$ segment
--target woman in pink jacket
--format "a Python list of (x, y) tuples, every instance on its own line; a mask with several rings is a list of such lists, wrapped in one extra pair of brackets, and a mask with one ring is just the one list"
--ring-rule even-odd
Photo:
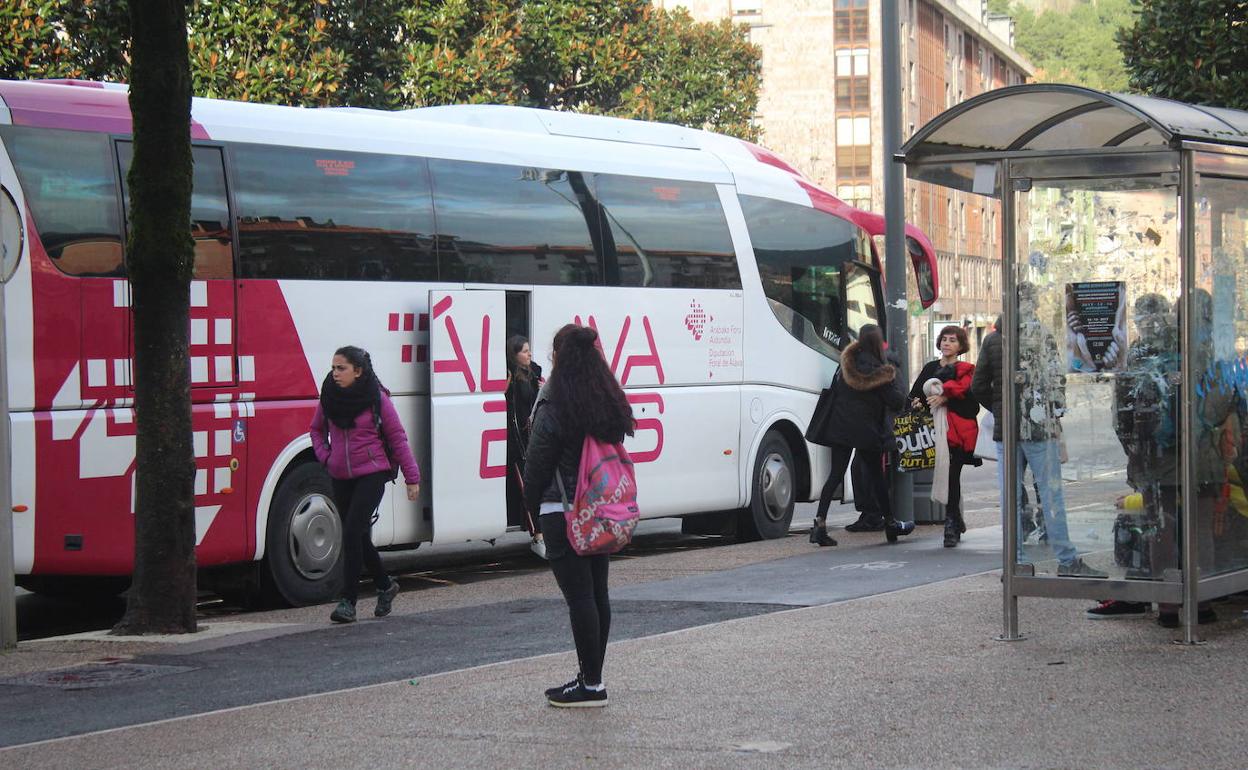
[(372, 515), (381, 501), (385, 483), (396, 478), (398, 467), (403, 470), (408, 500), (418, 500), (420, 472), (391, 399), (374, 372), (369, 354), (361, 348), (349, 346), (336, 350), (330, 373), (326, 376), (310, 430), (314, 452), (331, 477), (335, 504), (343, 525), (343, 598), (329, 618), (338, 623), (354, 622), (362, 563), (368, 568), (378, 592), (375, 617), (388, 616), (399, 589), (397, 581), (386, 574), (378, 552), (371, 539)]

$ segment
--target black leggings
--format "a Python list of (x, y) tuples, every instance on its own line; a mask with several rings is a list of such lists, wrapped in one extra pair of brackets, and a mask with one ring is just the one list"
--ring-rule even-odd
[(948, 481), (948, 496), (945, 510), (947, 519), (960, 523), (962, 519), (961, 502), (961, 493), (960, 476), (967, 458), (961, 451), (951, 450)]
[(378, 590), (384, 590), (390, 586), (390, 579), (385, 573), (380, 556), (371, 539), (372, 515), (379, 505), (384, 492), (384, 486), (389, 480), (389, 472), (379, 472), (352, 479), (332, 479), (333, 497), (343, 524), (343, 598), (353, 602), (357, 600), (362, 564), (367, 567)]
[(877, 511), (887, 520), (892, 518), (888, 485), (885, 474), (883, 460), (884, 452), (866, 452), (839, 445), (832, 445), (830, 471), (821, 493), (816, 518), (824, 519), (831, 504), (835, 492), (842, 482), (854, 451), (864, 452), (864, 462), (860, 464), (866, 477), (867, 484), (865, 489), (855, 490), (855, 496), (862, 495), (874, 500)]
[(609, 557), (605, 555), (578, 556), (567, 542), (564, 517), (562, 513), (540, 515), (540, 522), (552, 571), (567, 603), (572, 631), (582, 675), (586, 684), (595, 685), (602, 683), (602, 671), (611, 623), (611, 612), (608, 588), (608, 573)]

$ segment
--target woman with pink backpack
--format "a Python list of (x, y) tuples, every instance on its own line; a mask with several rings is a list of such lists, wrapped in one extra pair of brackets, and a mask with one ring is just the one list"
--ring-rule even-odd
[(557, 332), (552, 343), (552, 371), (535, 404), (523, 483), (526, 507), (538, 518), (551, 568), (567, 603), (580, 669), (576, 678), (564, 685), (545, 690), (549, 704), (558, 707), (602, 707), (608, 702), (601, 672), (609, 634), (611, 614), (608, 587), (608, 554), (580, 556), (568, 541), (564, 502), (576, 500), (582, 449), (587, 434), (607, 444), (619, 444), (635, 430), (632, 408), (597, 347), (598, 333), (592, 329), (568, 323)]

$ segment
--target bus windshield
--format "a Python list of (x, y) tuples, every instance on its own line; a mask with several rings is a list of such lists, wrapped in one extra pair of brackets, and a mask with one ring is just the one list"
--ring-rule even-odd
[(863, 322), (878, 323), (880, 313), (874, 278), (876, 272), (861, 260), (869, 259), (869, 244), (863, 231), (844, 219), (804, 206), (752, 196), (740, 196), (764, 291), (774, 314), (791, 335), (809, 347), (829, 357), (837, 358), (842, 347), (855, 337)]

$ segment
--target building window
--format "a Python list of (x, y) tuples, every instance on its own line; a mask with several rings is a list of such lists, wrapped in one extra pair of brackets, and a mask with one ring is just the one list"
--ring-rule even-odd
[(836, 73), (838, 77), (866, 77), (869, 73), (869, 48), (843, 48), (836, 51)]
[(871, 145), (845, 145), (837, 147), (836, 156), (837, 175), (840, 180), (861, 179), (870, 179)]
[(869, 78), (836, 78), (836, 106), (838, 111), (861, 112), (868, 112), (870, 105)]
[(837, 146), (852, 145), (871, 145), (870, 120), (869, 116), (846, 117), (838, 117), (836, 121), (837, 131)]
[(847, 203), (858, 208), (868, 210), (871, 208), (871, 188), (870, 184), (842, 184), (837, 186), (837, 196)]
[(762, 14), (762, 0), (735, 0), (732, 4), (732, 15), (736, 17), (751, 16), (757, 16)]

